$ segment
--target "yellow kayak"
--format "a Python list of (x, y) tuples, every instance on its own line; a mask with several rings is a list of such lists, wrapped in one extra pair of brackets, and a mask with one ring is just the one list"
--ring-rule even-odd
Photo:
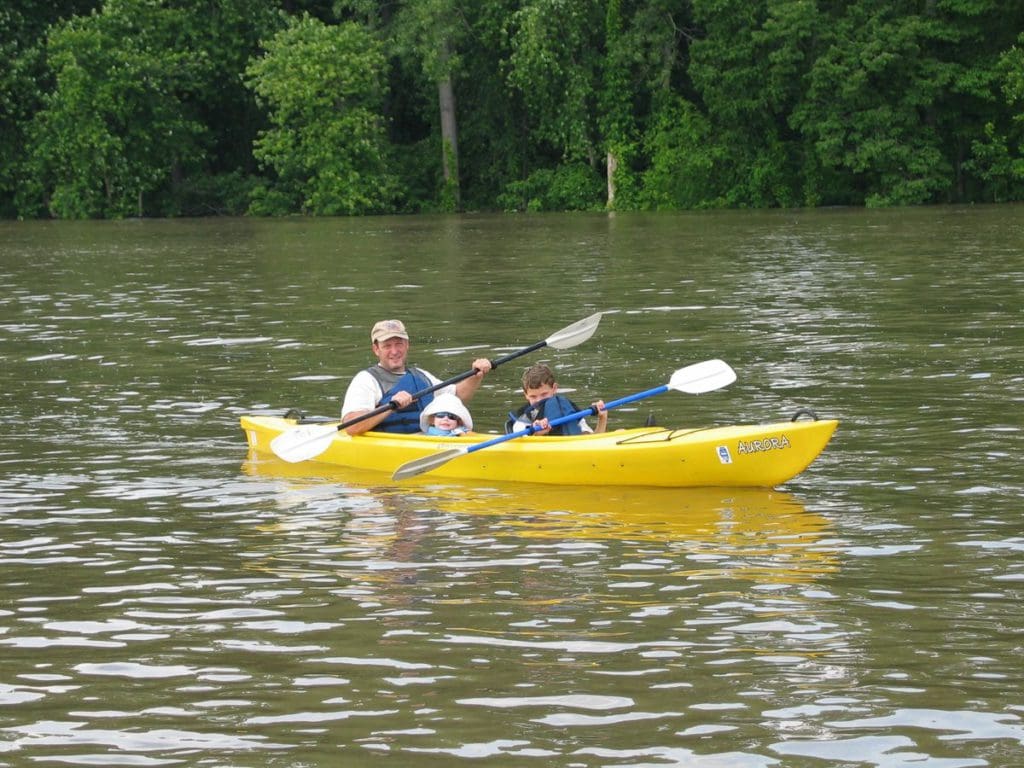
[[(448, 460), (425, 477), (505, 482), (525, 482), (566, 485), (678, 487), (773, 487), (794, 478), (811, 464), (825, 448), (839, 423), (835, 420), (802, 420), (763, 424), (681, 429), (648, 427), (563, 437), (541, 436), (520, 437)], [(314, 462), (391, 474), (400, 466), (456, 448), (467, 449), (495, 437), (485, 434), (445, 437), (368, 432), (354, 437), (338, 430)], [(252, 452), (272, 455), (271, 440), (297, 427), (296, 420), (267, 416), (241, 416), (241, 426)]]

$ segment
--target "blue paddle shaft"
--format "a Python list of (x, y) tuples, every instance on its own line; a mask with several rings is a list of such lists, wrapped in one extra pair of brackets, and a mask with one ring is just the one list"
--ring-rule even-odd
[[(523, 430), (500, 436), (484, 442), (468, 447), (465, 453), (471, 453), (519, 437), (531, 435), (540, 430), (531, 423)], [(664, 385), (624, 397), (605, 404), (605, 410), (610, 410), (632, 402), (663, 393), (669, 390), (669, 385)], [(549, 427), (555, 427), (596, 414), (595, 408), (591, 407), (586, 409), (550, 420)]]

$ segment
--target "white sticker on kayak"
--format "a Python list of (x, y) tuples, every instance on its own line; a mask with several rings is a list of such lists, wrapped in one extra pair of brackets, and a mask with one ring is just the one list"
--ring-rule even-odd
[(720, 463), (725, 464), (731, 464), (732, 460), (730, 452), (727, 446), (723, 445), (717, 446), (716, 450)]

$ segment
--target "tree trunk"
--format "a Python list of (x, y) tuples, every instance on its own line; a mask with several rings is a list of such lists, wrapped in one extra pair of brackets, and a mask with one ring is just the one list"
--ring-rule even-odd
[(614, 205), (616, 189), (615, 184), (615, 173), (617, 169), (618, 161), (616, 156), (610, 149), (607, 154), (607, 195), (606, 208), (610, 210), (614, 209)]
[(459, 158), (458, 149), (456, 109), (454, 92), (450, 75), (438, 82), (438, 89), (441, 123), (442, 145), (442, 164), (446, 190), (450, 192), (455, 210), (460, 212), (461, 206), (460, 185), (458, 164)]

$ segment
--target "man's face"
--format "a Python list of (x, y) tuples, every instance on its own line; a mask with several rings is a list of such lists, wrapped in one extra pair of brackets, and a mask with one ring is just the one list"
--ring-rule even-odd
[(381, 366), (390, 372), (397, 373), (404, 373), (406, 359), (409, 348), (409, 340), (398, 337), (393, 337), (373, 344), (373, 350)]

